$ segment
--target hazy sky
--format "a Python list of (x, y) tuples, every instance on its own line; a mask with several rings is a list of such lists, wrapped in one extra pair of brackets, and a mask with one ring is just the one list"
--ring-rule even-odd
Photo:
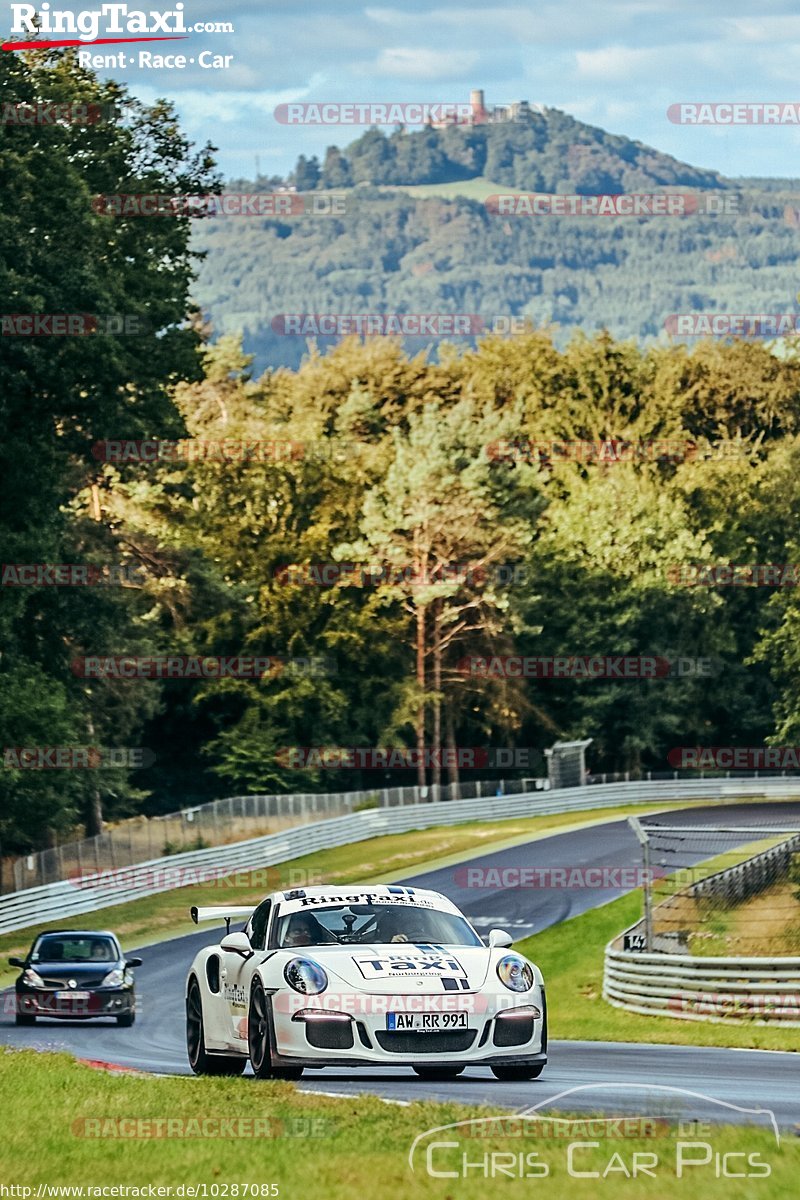
[[(574, 3), (481, 3), (476, 0), (447, 0), (362, 3), (354, 0), (237, 0), (226, 6), (219, 0), (186, 0), (189, 20), (231, 20), (236, 32), (202, 36), (172, 45), (234, 55), (229, 70), (117, 71), (143, 99), (165, 94), (175, 100), (190, 137), (215, 141), (225, 173), (252, 174), (257, 154), (263, 173), (285, 173), (301, 152), (322, 154), (329, 143), (345, 144), (359, 134), (358, 128), (282, 128), (271, 115), (277, 102), (293, 100), (374, 100), (445, 101), (466, 100), (470, 87), (484, 87), (489, 104), (524, 98), (560, 108), (585, 121), (650, 144), (685, 161), (733, 175), (800, 175), (800, 133), (796, 127), (739, 126), (734, 128), (680, 127), (666, 120), (666, 107), (676, 101), (800, 100), (800, 6), (797, 0), (768, 0), (757, 7), (728, 0), (581, 0)], [(72, 6), (53, 0), (52, 8), (100, 6), (100, 0)]]

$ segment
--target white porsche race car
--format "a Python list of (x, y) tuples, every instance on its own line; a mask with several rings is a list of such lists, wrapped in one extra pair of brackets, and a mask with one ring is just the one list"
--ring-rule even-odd
[[(219, 944), (201, 949), (189, 969), (186, 993), (186, 1025), (189, 1062), (195, 1074), (241, 1074), (249, 1058), (256, 1077), (297, 1079), (306, 1068), (406, 1065), (425, 1078), (455, 1078), (469, 1065), (487, 1065), (501, 1081), (537, 1078), (546, 1063), (547, 1030), (544, 981), (538, 968), (510, 948), (512, 937), (498, 929), (489, 933), (488, 946), (446, 896), (406, 886), (357, 886), (315, 887), (273, 893), (255, 908), (213, 907), (191, 909), (193, 920), (225, 919), (228, 931)], [(230, 922), (248, 918), (242, 932), (230, 932)]]

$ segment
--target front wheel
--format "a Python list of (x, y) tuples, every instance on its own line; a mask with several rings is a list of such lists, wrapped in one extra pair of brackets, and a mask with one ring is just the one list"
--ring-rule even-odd
[(116, 1022), (118, 1026), (127, 1028), (132, 1026), (135, 1021), (135, 1011), (130, 1011), (130, 1012), (117, 1015), (116, 1018)]
[(428, 1065), (413, 1065), (414, 1072), (424, 1080), (446, 1080), (458, 1077), (464, 1070), (465, 1066), (458, 1066), (452, 1067), (445, 1065), (438, 1066), (434, 1064)]
[(255, 1076), (260, 1079), (271, 1079), (294, 1080), (301, 1078), (303, 1071), (303, 1067), (279, 1067), (273, 1066), (271, 1053), (270, 1016), (268, 1000), (260, 979), (256, 978), (252, 988), (248, 1020), (248, 1040), (250, 1060)]
[(542, 1074), (545, 1063), (535, 1064), (503, 1065), (491, 1066), (491, 1070), (497, 1079), (503, 1081), (523, 1081), (537, 1078)]
[(247, 1060), (242, 1056), (210, 1055), (205, 1049), (202, 1003), (200, 989), (196, 979), (192, 979), (187, 995), (186, 1004), (186, 1029), (188, 1057), (192, 1071), (198, 1075), (236, 1076), (242, 1074)]
[(15, 1016), (15, 1024), (19, 1026), (33, 1026), (36, 1022), (36, 1014), (30, 1014), (17, 1012)]

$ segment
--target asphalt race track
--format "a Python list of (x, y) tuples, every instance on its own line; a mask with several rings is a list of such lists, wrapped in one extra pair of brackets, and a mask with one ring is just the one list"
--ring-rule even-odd
[[(689, 1119), (768, 1123), (766, 1116), (756, 1118), (740, 1109), (768, 1108), (784, 1129), (800, 1123), (800, 1055), (765, 1051), (617, 1043), (550, 1041), (548, 1065), (540, 1079), (522, 1083), (497, 1082), (487, 1068), (469, 1068), (459, 1079), (440, 1083), (423, 1081), (404, 1069), (307, 1071), (299, 1086), (332, 1093), (372, 1092), (400, 1102), (429, 1097), (521, 1109), (547, 1102), (572, 1088), (582, 1089), (561, 1097), (551, 1106), (562, 1110), (651, 1115), (679, 1110)], [(465, 865), (507, 869), (549, 866), (625, 868), (641, 866), (640, 848), (625, 819), (570, 832), (472, 859), (470, 863), (438, 870), (403, 881), (446, 892), (482, 932), (497, 926), (519, 938), (617, 898), (626, 888), (466, 888)], [(0, 1022), (0, 1043), (68, 1051), (80, 1057), (103, 1060), (156, 1073), (189, 1074), (184, 1042), (184, 985), (187, 969), (198, 947), (219, 940), (219, 928), (211, 926), (191, 935), (136, 950), (145, 960), (136, 973), (140, 1010), (135, 1026), (124, 1030), (108, 1022), (40, 1021), (34, 1028), (17, 1028), (4, 1004)], [(800, 825), (800, 802), (750, 803), (651, 813), (646, 820), (673, 824)], [(696, 860), (715, 852), (706, 838)], [(720, 835), (719, 848), (730, 847), (736, 839)], [(686, 1089), (699, 1093), (696, 1098), (681, 1095)], [(682, 851), (681, 866), (691, 860)], [(751, 833), (740, 840), (755, 840)]]

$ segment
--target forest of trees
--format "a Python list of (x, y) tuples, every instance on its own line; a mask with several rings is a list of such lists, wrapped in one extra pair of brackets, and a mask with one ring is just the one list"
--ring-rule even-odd
[[(692, 167), (641, 144), (582, 123), (554, 108), (522, 119), (495, 124), (412, 132), (369, 129), (342, 150), (330, 145), (322, 162), (301, 155), (291, 179), (295, 187), (324, 206), (325, 194), (337, 190), (346, 210), (332, 215), (300, 215), (283, 219), (224, 217), (199, 224), (192, 244), (206, 255), (194, 292), (199, 303), (213, 318), (217, 332), (243, 331), (245, 351), (254, 355), (256, 368), (299, 365), (307, 348), (304, 338), (282, 336), (273, 325), (282, 313), (472, 313), (484, 318), (512, 317), (551, 327), (557, 344), (563, 347), (574, 329), (607, 330), (620, 339), (634, 337), (644, 345), (669, 342), (666, 320), (674, 312), (795, 313), (798, 308), (797, 244), (800, 215), (798, 188), (791, 180), (727, 180), (715, 172)], [(648, 216), (627, 217), (499, 216), (469, 194), (418, 196), (390, 189), (423, 184), (453, 186), (478, 179), (498, 190), (590, 194), (646, 193), (668, 189), (731, 197), (736, 209), (727, 215)], [(233, 180), (227, 185), (234, 191), (272, 190), (280, 181), (264, 177)], [(405, 342), (412, 353), (425, 347), (424, 340)], [(321, 348), (334, 342), (319, 338)]]
[[(274, 319), (284, 313), (470, 313), (491, 322), (497, 317), (523, 317), (535, 326), (548, 325), (562, 348), (575, 330), (609, 330), (617, 339), (635, 338), (644, 345), (669, 342), (664, 323), (675, 312), (798, 313), (798, 210), (784, 196), (753, 206), (743, 192), (741, 216), (499, 218), (474, 199), (416, 199), (402, 193), (360, 187), (346, 194), (346, 214), (339, 216), (299, 216), (282, 219), (223, 217), (197, 223), (192, 245), (205, 255), (193, 293), (204, 311), (211, 313), (217, 333), (243, 331), (245, 351), (254, 355), (257, 370), (283, 365), (297, 367), (309, 349), (305, 338), (276, 333)], [(426, 347), (426, 339), (408, 340), (405, 347), (412, 353)], [(319, 347), (333, 345), (333, 339), (318, 337)]]
[[(145, 771), (34, 771), (5, 764), (0, 780), (0, 853), (17, 853), (79, 826), (93, 832), (108, 817), (167, 810), (227, 793), (369, 787), (375, 772), (292, 769), (279, 754), (285, 746), (550, 746), (556, 738), (591, 737), (594, 770), (664, 769), (675, 745), (754, 745), (797, 738), (800, 715), (800, 596), (796, 588), (686, 587), (675, 578), (680, 563), (800, 563), (800, 363), (791, 344), (779, 358), (758, 342), (641, 347), (603, 332), (559, 344), (544, 330), (411, 356), (393, 339), (348, 340), (291, 368), (257, 374), (233, 331), (213, 341), (190, 302), (193, 270), (188, 219), (119, 217), (94, 211), (91, 196), (112, 191), (184, 194), (219, 188), (210, 150), (187, 146), (168, 107), (158, 104), (110, 130), (65, 125), (46, 130), (0, 130), (0, 180), (16, 179), (0, 227), (0, 284), (8, 312), (126, 312), (146, 315), (150, 334), (4, 340), (0, 397), (3, 419), (1, 531), (4, 562), (136, 566), (135, 582), (109, 587), (4, 587), (0, 599), (0, 733), (3, 748), (62, 745), (147, 746), (156, 759)], [(416, 236), (439, 240), (447, 274), (464, 278), (465, 298), (450, 295), (451, 311), (471, 311), (479, 298), (469, 293), (480, 216), (467, 206), (402, 207), (392, 199), (397, 238), (355, 220), (352, 231), (376, 275), (395, 275), (399, 287), (433, 286), (412, 275), (406, 247)], [(546, 680), (469, 676), (459, 667), (466, 656), (513, 653), (532, 655), (648, 654), (713, 658), (717, 674), (636, 681)], [(254, 681), (85, 679), (70, 669), (80, 655), (322, 655), (336, 667), (323, 677), (286, 669)], [(64, 59), (0, 57), (3, 86), (19, 100), (76, 98), (107, 103), (118, 92)], [(108, 462), (92, 448), (109, 439), (259, 442), (277, 449), (251, 457)], [(529, 448), (554, 439), (655, 440), (696, 447), (636, 462), (555, 460)], [(308, 584), (315, 563), (411, 565), (427, 582)], [(514, 291), (513, 260), (526, 258), (524, 227), (511, 238), (496, 227), (486, 233), (507, 256), (497, 271), (496, 304), (504, 312)], [(270, 281), (256, 258), (245, 282), (230, 244), (229, 312)], [(265, 236), (274, 247), (326, 236), (322, 222), (283, 234), (269, 222)], [(313, 312), (325, 305), (291, 269), (285, 281)], [(252, 225), (210, 221), (211, 236), (231, 241)], [(764, 262), (785, 229), (764, 224)], [(602, 253), (589, 233), (574, 231), (587, 256)], [(762, 253), (756, 236), (736, 240), (741, 253)], [(329, 282), (362, 268), (330, 265)], [(364, 218), (383, 202), (365, 199)]]

